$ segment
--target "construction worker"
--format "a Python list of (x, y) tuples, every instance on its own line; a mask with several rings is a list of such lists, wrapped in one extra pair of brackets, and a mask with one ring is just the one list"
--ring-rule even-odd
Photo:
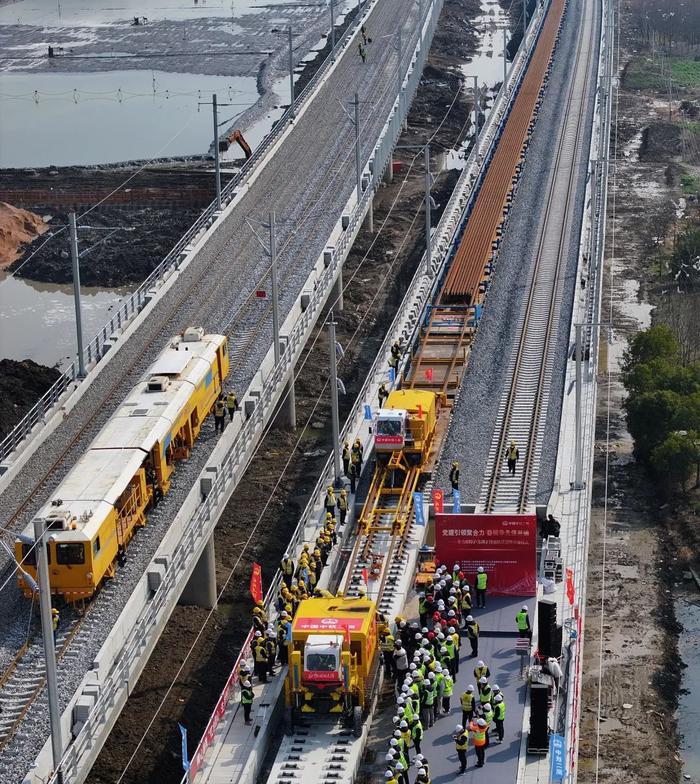
[(394, 370), (394, 379), (398, 374), (399, 357), (392, 355), (389, 357), (388, 364), (389, 368)]
[(490, 742), (490, 738), (489, 731), (494, 718), (494, 713), (491, 704), (487, 702), (483, 704), (482, 717), (486, 723), (486, 747), (488, 747)]
[(384, 383), (382, 383), (378, 390), (378, 400), (379, 408), (383, 408), (384, 403), (388, 397), (389, 393)]
[(266, 623), (263, 612), (260, 607), (255, 606), (252, 612), (252, 623), (254, 628), (256, 632), (264, 633), (266, 629)]
[(345, 525), (348, 508), (348, 494), (347, 489), (343, 488), (340, 493), (337, 499), (337, 506), (339, 514), (340, 522), (340, 526), (343, 527)]
[(423, 739), (424, 733), (422, 724), (419, 718), (415, 716), (409, 725), (411, 734), (411, 738), (417, 755), (421, 755), (421, 743)]
[(449, 475), (449, 480), (451, 484), (451, 494), (458, 490), (459, 482), (459, 461), (453, 461), (451, 467)]
[(363, 64), (366, 62), (366, 51), (364, 46), (362, 42), (358, 42), (358, 52)]
[(523, 606), (520, 611), (516, 615), (516, 622), (518, 630), (518, 634), (520, 638), (525, 638), (532, 639), (532, 631), (529, 618), (527, 606)]
[(364, 45), (367, 45), (368, 41), (368, 37), (366, 32), (366, 28), (363, 24), (361, 28), (361, 33)]
[(287, 588), (290, 587), (294, 575), (295, 567), (293, 560), (287, 551), (284, 556), (281, 562), (281, 569), (283, 581)]
[(458, 724), (455, 729), (455, 733), (453, 737), (460, 765), (459, 773), (462, 774), (466, 771), (467, 764), (468, 732), (464, 730), (464, 725)]
[(468, 723), (472, 721), (474, 714), (475, 701), (474, 690), (474, 686), (470, 684), (460, 698), (460, 702), (462, 711), (462, 722), (463, 726), (468, 726)]
[(214, 405), (215, 431), (216, 433), (221, 432), (223, 434), (225, 426), (225, 408), (223, 394), (220, 394)]
[(477, 758), (477, 763), (476, 767), (483, 767), (485, 763), (486, 733), (486, 721), (482, 718), (480, 718), (475, 721), (472, 721), (469, 726)]
[(436, 696), (436, 689), (433, 681), (426, 679), (423, 682), (423, 689), (421, 701), (421, 721), (424, 726), (432, 727), (434, 723), (434, 718), (433, 707)]
[(356, 462), (358, 465), (358, 475), (361, 471), (363, 460), (363, 455), (364, 449), (361, 442), (359, 438), (354, 441), (351, 453), (351, 462)]
[(343, 444), (342, 454), (343, 470), (344, 475), (347, 476), (349, 475), (349, 470), (351, 453), (349, 443), (346, 439)]
[(470, 614), (466, 619), (466, 629), (468, 638), (471, 645), (471, 653), (472, 657), (478, 656), (479, 625)]
[(488, 679), (491, 675), (489, 667), (485, 664), (483, 660), (479, 660), (473, 672), (475, 678), (478, 682), (480, 678), (485, 677)]
[(285, 666), (288, 662), (288, 655), (287, 640), (290, 635), (291, 625), (291, 621), (287, 612), (286, 611), (282, 611), (277, 622), (277, 647), (279, 654), (280, 665)]
[(490, 704), (493, 694), (492, 688), (489, 683), (486, 677), (482, 676), (479, 680), (479, 698), (482, 710), (486, 704)]
[(350, 492), (355, 495), (356, 489), (356, 483), (358, 478), (360, 474), (359, 465), (353, 454), (350, 465), (348, 475), (349, 480), (350, 478)]
[(267, 683), (268, 659), (267, 650), (265, 644), (265, 640), (260, 631), (255, 631), (255, 637), (256, 637), (253, 648), (254, 665), (255, 673), (261, 683)]
[(465, 582), (462, 588), (462, 593), (460, 602), (460, 606), (462, 618), (466, 619), (466, 616), (470, 615), (473, 606), (473, 602), (469, 585)]
[(325, 510), (327, 514), (331, 514), (334, 519), (336, 504), (336, 499), (334, 489), (332, 485), (328, 485), (324, 503)]
[(229, 415), (229, 421), (233, 420), (234, 411), (238, 410), (238, 401), (236, 396), (234, 392), (230, 391), (227, 395), (226, 400), (226, 407), (228, 411)]
[(383, 655), (386, 676), (390, 678), (396, 678), (396, 673), (395, 660), (393, 655), (396, 641), (393, 635), (387, 630), (382, 634), (380, 636), (380, 645)]
[(396, 674), (398, 683), (403, 683), (404, 679), (409, 668), (408, 656), (406, 651), (403, 647), (400, 639), (397, 639), (394, 644), (394, 649), (393, 654)]
[(479, 566), (477, 570), (476, 581), (476, 594), (477, 608), (485, 608), (486, 597), (488, 578), (488, 576), (483, 567)]
[(494, 697), (494, 720), (498, 737), (498, 741), (502, 742), (504, 738), (504, 722), (506, 710), (506, 704), (502, 695), (499, 694)]
[(385, 784), (399, 784), (399, 781), (394, 771), (387, 769), (385, 773)]
[(272, 629), (268, 629), (266, 636), (265, 646), (268, 659), (268, 674), (272, 677), (274, 677), (275, 673), (274, 667), (277, 656), (276, 632)]
[(54, 638), (54, 642), (56, 640), (58, 625), (59, 625), (60, 617), (59, 610), (54, 607), (51, 608), (52, 628)]
[(254, 694), (250, 680), (246, 680), (242, 685), (241, 690), (240, 702), (243, 707), (244, 715), (244, 721), (246, 725), (252, 725), (251, 717), (251, 713)]
[(516, 468), (517, 462), (519, 458), (519, 451), (515, 443), (515, 441), (511, 441), (506, 453), (508, 471), (510, 475), (515, 475)]
[(442, 697), (442, 710), (444, 714), (450, 714), (450, 703), (454, 688), (454, 682), (452, 677), (447, 673), (444, 677)]

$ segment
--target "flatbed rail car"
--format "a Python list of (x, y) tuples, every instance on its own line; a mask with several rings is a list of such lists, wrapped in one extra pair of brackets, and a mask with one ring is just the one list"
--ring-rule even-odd
[[(146, 524), (148, 510), (168, 492), (177, 462), (188, 458), (206, 417), (212, 412), (229, 370), (227, 339), (224, 335), (206, 335), (203, 329), (191, 327), (173, 338), (104, 426), (86, 451), (52, 494), (37, 516), (45, 521), (48, 531), (49, 574), (52, 593), (72, 602), (91, 597), (105, 579), (113, 576), (116, 568), (137, 528)], [(36, 564), (33, 546), (34, 530), (33, 520), (15, 542), (15, 555), (32, 578), (36, 578)], [(27, 596), (31, 595), (31, 588), (19, 572), (19, 586)]]

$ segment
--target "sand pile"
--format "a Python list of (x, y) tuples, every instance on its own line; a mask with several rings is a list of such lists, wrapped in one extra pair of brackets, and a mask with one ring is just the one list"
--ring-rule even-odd
[(26, 210), (14, 207), (4, 202), (0, 202), (0, 268), (7, 266), (16, 260), (21, 255), (22, 247), (27, 244), (32, 242), (39, 236), (48, 230), (48, 226), (39, 215)]

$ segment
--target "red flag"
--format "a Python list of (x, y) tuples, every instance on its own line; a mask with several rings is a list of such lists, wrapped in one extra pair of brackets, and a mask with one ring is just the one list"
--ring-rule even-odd
[(442, 489), (433, 489), (432, 493), (432, 497), (434, 509), (434, 513), (439, 514), (443, 513), (444, 509), (444, 495)]
[(428, 368), (425, 372), (425, 378), (430, 381), (432, 381), (433, 377), (433, 370), (432, 368)]
[(575, 591), (573, 581), (573, 570), (570, 568), (566, 568), (566, 594), (570, 605), (574, 605)]
[(368, 581), (369, 577), (368, 573), (368, 569), (366, 567), (362, 569), (361, 574), (363, 580), (366, 586), (368, 586)]
[(423, 412), (422, 405), (420, 404), (418, 404), (418, 415), (419, 419), (422, 419), (423, 417)]
[(255, 602), (263, 600), (262, 584), (261, 565), (253, 562), (250, 583), (250, 592)]

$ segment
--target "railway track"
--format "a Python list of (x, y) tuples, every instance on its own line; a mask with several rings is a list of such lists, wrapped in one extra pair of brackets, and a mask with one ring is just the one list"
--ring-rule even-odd
[[(43, 693), (43, 662), (40, 642), (30, 637), (0, 677), (0, 706), (3, 710), (3, 720), (0, 724), (0, 755), (7, 750), (12, 739), (18, 734), (22, 721)], [(255, 294), (256, 290), (265, 286), (270, 274), (269, 263), (264, 262), (261, 275), (259, 264), (254, 284), (241, 303), (233, 306), (222, 304), (222, 298), (210, 297), (198, 315), (202, 323), (218, 323), (231, 340), (232, 356), (249, 358), (250, 350), (271, 328), (271, 302), (261, 305)], [(72, 453), (99, 423), (100, 415), (109, 401), (122, 399), (121, 389), (139, 370), (143, 356), (136, 351), (134, 357), (107, 390), (102, 402), (80, 425), (78, 431), (27, 491), (24, 499), (8, 520), (6, 527), (19, 531), (37, 500), (49, 492), (57, 474), (66, 463), (72, 463)], [(295, 247), (305, 241), (300, 228), (310, 221), (315, 221), (317, 211), (329, 189), (343, 178), (344, 169), (354, 157), (354, 129), (349, 125), (337, 136), (330, 166), (331, 177), (321, 176), (319, 180), (323, 189), (314, 193), (314, 200), (294, 226), (289, 228), (281, 239), (278, 253), (280, 290), (284, 290), (299, 267)], [(86, 642), (90, 635), (91, 619), (100, 617), (98, 596), (82, 616), (70, 613), (59, 629), (58, 661), (70, 660), (73, 640)], [(157, 328), (159, 334), (166, 335), (175, 330), (176, 313), (201, 287), (210, 271), (206, 265), (202, 266), (179, 290), (174, 308), (161, 313)], [(369, 88), (376, 84), (374, 105), (390, 102), (394, 79), (383, 79), (383, 75), (396, 60), (396, 53), (389, 47), (382, 51), (381, 67), (377, 68)], [(412, 17), (406, 21), (412, 25), (406, 52), (415, 44), (417, 33)], [(365, 153), (369, 152), (370, 142), (365, 140)], [(364, 131), (372, 118), (368, 116), (363, 126)], [(384, 15), (389, 17), (389, 9), (385, 7)], [(401, 66), (407, 64), (405, 56)]]
[[(518, 343), (509, 364), (510, 382), (500, 402), (494, 434), (489, 453), (485, 478), (479, 503), (487, 513), (501, 509), (523, 513), (535, 498), (543, 432), (550, 389), (553, 358), (550, 345), (555, 341), (559, 322), (563, 276), (566, 268), (572, 231), (568, 224), (580, 177), (577, 164), (586, 135), (585, 115), (590, 95), (590, 74), (594, 56), (591, 14), (585, 14), (581, 44), (576, 53), (573, 76), (568, 93), (565, 112), (547, 197), (545, 217), (539, 236), (535, 261), (527, 299), (520, 318)], [(507, 473), (504, 464), (512, 441), (521, 453), (514, 474)]]

